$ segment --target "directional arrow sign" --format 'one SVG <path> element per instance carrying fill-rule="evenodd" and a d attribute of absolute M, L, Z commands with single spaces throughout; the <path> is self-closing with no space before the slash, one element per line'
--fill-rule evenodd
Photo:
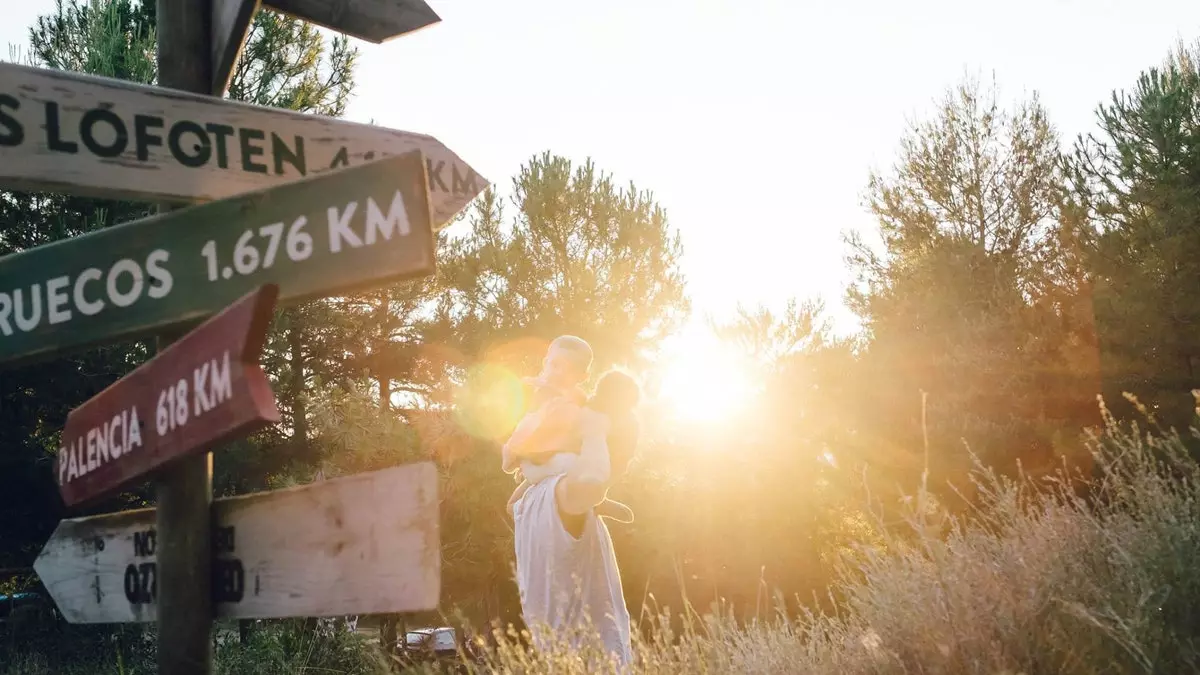
<path fill-rule="evenodd" d="M 218 618 L 256 618 L 311 617 L 433 610 L 440 597 L 440 544 L 437 475 L 433 463 L 423 462 L 288 489 L 214 500 L 214 602 Z M 155 510 L 143 509 L 60 522 L 33 566 L 67 621 L 74 623 L 148 622 L 156 620 Z"/>
<path fill-rule="evenodd" d="M 251 194 L 152 216 L 0 258 L 0 363 L 24 361 L 141 335 L 173 325 L 207 317 L 264 283 L 278 283 L 283 304 L 376 286 L 395 280 L 431 274 L 434 269 L 433 237 L 430 226 L 424 161 L 417 151 Z"/>
<path fill-rule="evenodd" d="M 150 360 L 73 411 L 68 416 L 56 462 L 56 472 L 63 501 L 70 506 L 110 493 L 172 460 L 280 420 L 272 390 L 258 362 L 279 289 L 274 285 L 263 285 L 177 341 Z"/>
<path fill-rule="evenodd" d="M 380 158 L 420 149 L 428 161 L 433 223 L 437 229 L 445 225 L 488 184 L 465 163 L 433 137 L 128 83 L 124 81 L 0 63 L 0 189 L 49 190 L 105 198 L 189 202 L 214 200 L 282 184 Z"/>
<path fill-rule="evenodd" d="M 211 0 L 212 6 L 211 37 L 213 77 L 212 92 L 218 96 L 222 95 L 228 86 L 232 72 L 245 40 L 250 23 L 259 6 L 259 0 Z"/>
<path fill-rule="evenodd" d="M 263 4 L 271 8 L 315 24 L 323 26 L 374 43 L 380 43 L 438 22 L 441 18 L 422 0 L 265 0 Z"/>

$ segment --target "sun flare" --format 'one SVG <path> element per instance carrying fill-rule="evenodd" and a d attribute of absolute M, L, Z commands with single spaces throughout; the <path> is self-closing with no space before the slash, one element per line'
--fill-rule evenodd
<path fill-rule="evenodd" d="M 718 422 L 736 415 L 746 407 L 754 394 L 754 384 L 743 358 L 733 347 L 722 342 L 706 330 L 688 330 L 669 343 L 660 372 L 657 399 L 665 408 L 664 412 L 676 419 L 689 422 Z"/>

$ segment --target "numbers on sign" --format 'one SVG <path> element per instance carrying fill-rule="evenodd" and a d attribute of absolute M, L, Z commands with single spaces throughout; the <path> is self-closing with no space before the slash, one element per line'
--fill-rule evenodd
<path fill-rule="evenodd" d="M 200 251 L 206 260 L 209 281 L 213 281 L 217 280 L 219 272 L 217 262 L 216 245 L 215 241 L 209 240 Z"/>
<path fill-rule="evenodd" d="M 161 436 L 187 423 L 189 414 L 188 397 L 188 382 L 186 378 L 182 378 L 174 385 L 170 385 L 160 392 L 156 410 L 156 425 L 159 435 Z"/>
<path fill-rule="evenodd" d="M 248 244 L 255 233 L 251 230 L 246 230 L 237 241 L 234 251 L 234 265 L 237 272 L 242 275 L 248 275 L 254 272 L 258 267 L 260 260 L 258 251 L 253 247 Z"/>
<path fill-rule="evenodd" d="M 313 237 L 304 230 L 308 222 L 306 216 L 300 216 L 291 225 L 284 236 L 284 222 L 279 222 L 263 226 L 257 230 L 257 234 L 266 240 L 266 249 L 261 252 L 251 244 L 256 232 L 252 229 L 244 231 L 235 242 L 232 268 L 220 266 L 216 240 L 208 240 L 201 249 L 201 254 L 205 261 L 208 281 L 216 281 L 220 278 L 229 278 L 233 272 L 243 276 L 251 274 L 260 269 L 269 269 L 275 264 L 282 241 L 288 260 L 299 262 L 307 259 L 313 254 Z"/>
<path fill-rule="evenodd" d="M 289 229 L 287 240 L 287 253 L 289 258 L 294 261 L 300 261 L 305 260 L 310 257 L 313 251 L 313 238 L 302 229 L 307 225 L 307 220 L 305 216 L 300 216 L 292 225 Z"/>
<path fill-rule="evenodd" d="M 270 268 L 273 264 L 278 251 L 279 245 L 282 238 L 284 226 L 282 222 L 276 223 L 264 226 L 259 230 L 259 234 L 268 240 L 267 247 L 263 257 L 262 268 L 266 269 Z"/>
<path fill-rule="evenodd" d="M 175 408 L 175 416 L 176 424 L 181 426 L 187 422 L 190 409 L 188 405 L 188 381 L 182 377 L 178 382 L 175 388 L 176 391 L 174 404 Z"/>
<path fill-rule="evenodd" d="M 155 561 L 136 564 L 130 563 L 126 568 L 124 578 L 124 589 L 127 600 L 133 604 L 146 604 L 156 601 L 157 582 Z"/>

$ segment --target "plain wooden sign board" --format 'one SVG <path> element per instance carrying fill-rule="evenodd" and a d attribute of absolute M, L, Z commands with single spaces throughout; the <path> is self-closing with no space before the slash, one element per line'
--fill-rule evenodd
<path fill-rule="evenodd" d="M 227 88 L 234 68 L 246 38 L 251 21 L 259 6 L 259 0 L 211 0 L 212 8 L 211 37 L 213 74 L 212 93 L 221 97 Z"/>
<path fill-rule="evenodd" d="M 431 229 L 425 163 L 418 150 L 357 167 L 230 198 L 147 217 L 0 258 L 0 365 L 47 358 L 87 347 L 145 335 L 158 330 L 209 317 L 263 284 L 278 284 L 280 306 L 432 274 L 435 268 L 434 237 Z"/>
<path fill-rule="evenodd" d="M 441 18 L 422 0 L 266 0 L 265 6 L 293 17 L 377 44 L 439 22 Z M 212 0 L 213 93 L 220 96 L 227 88 L 251 21 L 260 4 L 259 0 Z"/>
<path fill-rule="evenodd" d="M 56 460 L 55 473 L 64 503 L 71 507 L 111 493 L 173 460 L 229 439 L 241 437 L 280 420 L 275 399 L 259 361 L 279 289 L 269 283 L 250 293 L 163 350 L 152 359 L 69 413 Z"/>
<path fill-rule="evenodd" d="M 441 18 L 422 0 L 264 0 L 263 5 L 303 20 L 377 44 L 439 22 Z"/>
<path fill-rule="evenodd" d="M 217 618 L 285 618 L 423 611 L 436 609 L 440 598 L 441 560 L 437 471 L 431 462 L 421 462 L 299 487 L 214 500 L 214 605 Z M 156 620 L 155 510 L 139 510 L 61 521 L 33 566 L 65 618 L 72 623 L 152 622 Z"/>
<path fill-rule="evenodd" d="M 95 197 L 181 203 L 217 200 L 330 173 L 385 157 L 420 150 L 426 157 L 434 228 L 441 229 L 487 186 L 486 181 L 452 151 L 430 136 L 134 84 L 118 80 L 5 63 L 0 65 L 0 190 L 49 191 Z"/>

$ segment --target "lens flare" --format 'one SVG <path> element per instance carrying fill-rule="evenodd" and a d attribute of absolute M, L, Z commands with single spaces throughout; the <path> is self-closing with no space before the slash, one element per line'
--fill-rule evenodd
<path fill-rule="evenodd" d="M 499 365 L 485 363 L 468 369 L 465 383 L 457 392 L 455 410 L 456 419 L 460 427 L 473 437 L 495 441 L 503 441 L 514 430 L 526 405 L 526 391 L 520 379 L 511 370 Z"/>

